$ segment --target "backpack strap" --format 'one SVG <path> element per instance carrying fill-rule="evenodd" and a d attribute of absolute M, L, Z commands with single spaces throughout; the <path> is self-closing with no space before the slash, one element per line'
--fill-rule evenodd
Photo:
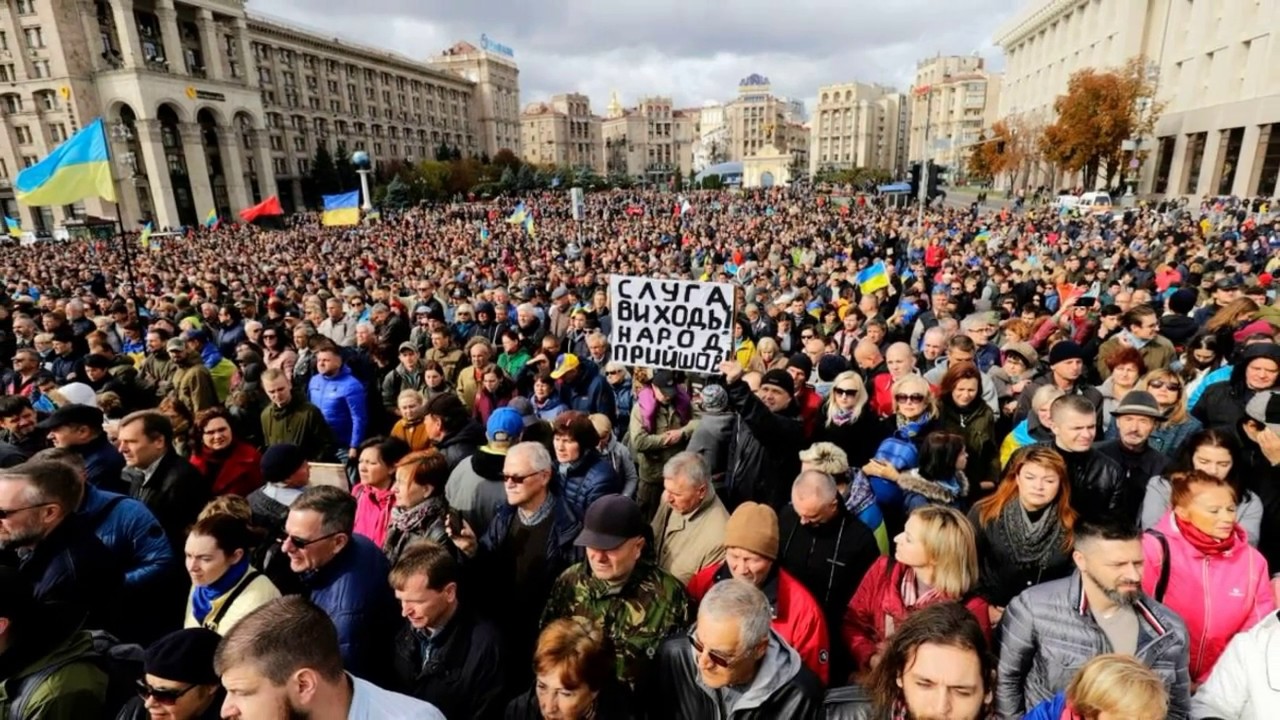
<path fill-rule="evenodd" d="M 28 676 L 21 678 L 17 684 L 17 693 L 10 691 L 9 696 L 9 720 L 24 720 L 29 717 L 27 706 L 38 688 L 47 680 L 62 668 L 74 663 L 94 659 L 91 657 L 78 656 L 61 660 L 43 667 Z"/>
<path fill-rule="evenodd" d="M 212 618 L 207 618 L 203 625 L 206 629 L 217 630 L 218 626 L 229 609 L 238 597 L 260 574 L 258 571 L 251 569 L 237 586 L 233 589 L 219 608 Z"/>
<path fill-rule="evenodd" d="M 1157 602 L 1163 603 L 1163 599 L 1167 590 L 1170 577 L 1170 547 L 1167 537 L 1160 531 L 1153 529 L 1149 529 L 1144 531 L 1157 539 L 1161 547 L 1162 555 L 1160 572 L 1155 589 L 1154 598 Z"/>

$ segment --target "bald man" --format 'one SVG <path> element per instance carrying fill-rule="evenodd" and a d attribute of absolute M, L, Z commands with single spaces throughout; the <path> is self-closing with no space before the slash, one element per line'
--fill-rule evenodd
<path fill-rule="evenodd" d="M 855 361 L 870 395 L 869 404 L 879 417 L 885 417 L 892 413 L 892 396 L 891 387 L 894 380 L 885 365 L 885 358 L 873 342 L 863 340 L 855 347 L 854 356 Z"/>
<path fill-rule="evenodd" d="M 916 361 L 915 354 L 905 342 L 898 342 L 890 346 L 885 355 L 886 366 L 891 376 L 895 381 L 910 374 L 914 374 L 916 370 Z"/>

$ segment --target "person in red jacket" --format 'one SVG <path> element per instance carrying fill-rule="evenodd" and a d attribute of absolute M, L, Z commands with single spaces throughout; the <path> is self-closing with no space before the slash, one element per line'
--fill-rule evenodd
<path fill-rule="evenodd" d="M 813 367 L 811 359 L 803 353 L 794 353 L 788 361 L 787 372 L 791 375 L 796 387 L 795 401 L 800 413 L 806 438 L 813 438 L 818 427 L 819 417 L 823 400 L 810 383 Z"/>
<path fill-rule="evenodd" d="M 264 484 L 260 469 L 261 455 L 253 445 L 235 436 L 228 412 L 220 405 L 201 411 L 196 417 L 190 462 L 211 484 L 213 497 L 232 494 L 246 497 Z"/>
<path fill-rule="evenodd" d="M 821 607 L 800 582 L 776 564 L 779 542 L 778 518 L 773 509 L 766 505 L 748 501 L 738 507 L 727 522 L 724 536 L 725 560 L 707 566 L 693 576 L 686 588 L 695 603 L 699 602 L 712 586 L 721 581 L 733 578 L 748 581 L 763 591 L 773 609 L 772 629 L 797 651 L 805 665 L 827 686 L 829 677 L 829 635 Z"/>
<path fill-rule="evenodd" d="M 939 505 L 928 505 L 915 509 L 907 519 L 903 532 L 896 536 L 893 557 L 881 557 L 867 572 L 851 600 L 843 622 L 842 637 L 861 670 L 869 670 L 875 667 L 895 630 L 910 614 L 919 609 L 939 602 L 960 601 L 975 617 L 990 640 L 990 627 L 987 602 L 972 592 L 978 581 L 978 560 L 974 530 L 963 513 L 953 508 Z"/>

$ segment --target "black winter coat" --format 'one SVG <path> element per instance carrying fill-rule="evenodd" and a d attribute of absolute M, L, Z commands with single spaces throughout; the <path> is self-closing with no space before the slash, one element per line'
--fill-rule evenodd
<path fill-rule="evenodd" d="M 977 506 L 968 513 L 975 532 L 980 563 L 979 580 L 974 592 L 993 606 L 1003 608 L 1015 597 L 1030 586 L 1068 576 L 1075 570 L 1070 548 L 1059 548 L 1047 557 L 1044 562 L 1033 565 L 1019 564 L 1012 551 L 1012 539 L 1000 529 L 998 518 L 984 527 L 978 519 Z M 1055 508 L 1050 507 L 1045 512 L 1055 512 Z M 1010 502 L 1019 502 L 1016 498 Z"/>
<path fill-rule="evenodd" d="M 102 629 L 119 632 L 116 600 L 124 584 L 124 569 L 111 552 L 94 534 L 87 520 L 74 514 L 68 516 L 43 539 L 36 544 L 30 554 L 20 560 L 11 555 L 2 561 L 17 568 L 24 579 L 32 584 L 36 599 L 87 629 Z"/>
<path fill-rule="evenodd" d="M 823 405 L 819 413 L 820 425 L 814 442 L 831 442 L 846 452 L 850 469 L 860 468 L 872 459 L 882 437 L 878 437 L 880 429 L 876 414 L 869 405 L 865 406 L 857 419 L 852 422 L 839 426 L 828 424 L 826 420 L 830 398 Z"/>
<path fill-rule="evenodd" d="M 179 557 L 184 552 L 187 530 L 195 521 L 211 495 L 211 481 L 205 477 L 186 460 L 170 449 L 162 458 L 150 479 L 144 482 L 143 470 L 128 467 L 124 473 L 130 484 L 129 495 L 145 504 L 159 521 Z"/>
<path fill-rule="evenodd" d="M 782 413 L 771 412 L 754 394 L 746 383 L 740 380 L 727 387 L 731 407 L 737 415 L 737 426 L 729 451 L 730 465 L 725 482 L 725 506 L 731 510 L 746 501 L 756 501 L 778 508 L 786 504 L 792 483 L 799 473 L 800 464 L 798 454 L 807 445 L 802 424 L 798 416 L 794 403 Z"/>
<path fill-rule="evenodd" d="M 1236 423 L 1244 417 L 1245 406 L 1255 393 L 1246 386 L 1246 373 L 1249 362 L 1258 358 L 1268 358 L 1280 364 L 1280 348 L 1273 344 L 1268 343 L 1248 346 L 1242 349 L 1234 363 L 1230 378 L 1227 382 L 1216 383 L 1205 388 L 1192 411 L 1192 415 L 1199 420 L 1205 428 L 1235 427 Z"/>
<path fill-rule="evenodd" d="M 1052 442 L 1045 445 L 1059 453 L 1065 461 L 1071 486 L 1071 503 L 1082 521 L 1095 523 L 1105 520 L 1114 520 L 1122 522 L 1135 522 L 1137 517 L 1126 518 L 1130 501 L 1125 484 L 1126 476 L 1124 469 L 1111 458 L 1092 448 L 1085 452 L 1069 452 L 1057 447 Z M 1142 504 L 1139 498 L 1138 507 Z"/>
<path fill-rule="evenodd" d="M 431 639 L 430 660 L 423 662 L 424 638 L 406 622 L 402 622 L 395 638 L 392 689 L 431 703 L 451 720 L 495 720 L 502 715 L 505 693 L 501 638 L 495 626 L 460 608 L 440 634 Z"/>

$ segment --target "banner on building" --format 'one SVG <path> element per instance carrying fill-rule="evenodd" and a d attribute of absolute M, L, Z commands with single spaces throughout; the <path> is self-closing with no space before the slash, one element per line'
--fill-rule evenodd
<path fill-rule="evenodd" d="M 610 283 L 612 326 L 610 340 L 613 360 L 632 366 L 680 370 L 693 373 L 716 373 L 721 362 L 730 358 L 733 350 L 732 326 L 734 307 L 734 290 L 731 284 L 611 275 Z"/>

